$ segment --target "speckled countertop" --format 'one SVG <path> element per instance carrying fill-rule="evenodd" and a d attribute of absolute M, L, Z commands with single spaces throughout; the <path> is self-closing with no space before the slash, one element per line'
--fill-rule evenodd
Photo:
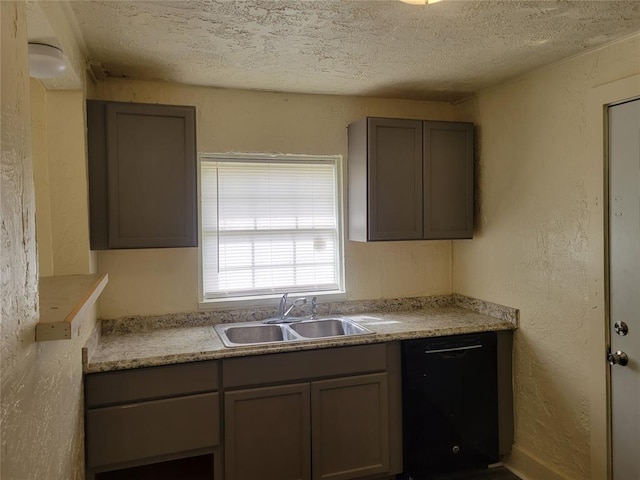
<path fill-rule="evenodd" d="M 459 295 L 361 302 L 345 302 L 325 306 L 320 315 L 344 315 L 371 330 L 373 334 L 358 336 L 230 348 L 224 346 L 213 326 L 217 323 L 258 320 L 255 310 L 223 313 L 202 313 L 190 315 L 173 315 L 158 317 L 134 318 L 103 321 L 101 336 L 97 335 L 86 347 L 83 357 L 85 373 L 90 373 L 213 359 L 373 343 L 427 337 L 488 331 L 510 330 L 518 327 L 518 310 Z M 272 311 L 266 309 L 257 315 L 265 318 L 272 315 Z"/>

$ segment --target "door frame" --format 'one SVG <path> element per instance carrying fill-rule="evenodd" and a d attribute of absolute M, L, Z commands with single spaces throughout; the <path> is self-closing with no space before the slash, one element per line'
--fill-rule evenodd
<path fill-rule="evenodd" d="M 607 347 L 609 342 L 608 287 L 608 247 L 607 243 L 608 221 L 608 120 L 607 110 L 609 106 L 640 97 L 640 75 L 635 75 L 592 88 L 589 93 L 587 105 L 587 165 L 591 173 L 588 177 L 588 199 L 596 203 L 589 229 L 589 259 L 588 263 L 589 283 L 589 303 L 590 307 L 586 313 L 589 337 L 589 361 L 587 365 L 591 380 L 589 386 L 591 433 L 591 477 L 595 479 L 611 479 L 611 446 L 609 368 L 606 358 Z"/>

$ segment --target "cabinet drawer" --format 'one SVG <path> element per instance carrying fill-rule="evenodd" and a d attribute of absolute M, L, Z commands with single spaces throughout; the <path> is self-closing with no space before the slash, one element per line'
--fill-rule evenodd
<path fill-rule="evenodd" d="M 218 361 L 205 361 L 185 364 L 143 368 L 130 370 L 89 374 L 85 376 L 85 391 L 87 408 L 92 408 L 164 398 L 174 396 L 189 395 L 217 390 L 218 386 Z"/>
<path fill-rule="evenodd" d="M 373 344 L 367 345 L 267 355 L 261 356 L 235 358 L 223 361 L 223 383 L 226 388 L 319 378 L 385 371 L 387 359 L 386 352 L 387 344 Z"/>
<path fill-rule="evenodd" d="M 219 422 L 219 398 L 217 392 L 197 395 L 96 409 L 87 411 L 86 425 L 87 443 L 87 466 L 91 469 L 142 459 L 213 447 L 219 444 L 220 427 Z"/>

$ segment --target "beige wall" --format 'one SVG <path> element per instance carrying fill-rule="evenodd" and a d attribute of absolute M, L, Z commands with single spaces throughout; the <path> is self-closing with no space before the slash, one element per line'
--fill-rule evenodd
<path fill-rule="evenodd" d="M 38 267 L 36 249 L 36 229 L 30 110 L 30 85 L 27 69 L 27 48 L 25 2 L 1 1 L 1 30 L 1 159 L 0 216 L 2 227 L 0 234 L 1 310 L 0 325 L 1 341 L 0 478 L 9 480 L 30 480 L 37 479 L 66 480 L 83 478 L 83 427 L 81 349 L 95 325 L 95 308 L 87 314 L 77 338 L 68 341 L 35 343 L 35 326 L 38 320 Z M 41 101 L 42 93 L 36 87 L 34 96 L 39 98 L 34 104 L 35 111 L 43 113 L 46 109 Z M 41 152 L 45 146 L 34 143 L 33 150 Z"/>
<path fill-rule="evenodd" d="M 49 168 L 47 129 L 46 91 L 38 80 L 30 79 L 30 88 L 31 128 L 33 171 L 35 187 L 37 244 L 39 273 L 42 278 L 54 275 L 53 250 L 53 244 L 51 218 Z"/>
<path fill-rule="evenodd" d="M 470 242 L 453 242 L 453 291 L 521 309 L 521 327 L 515 335 L 515 368 L 516 448 L 509 463 L 532 479 L 605 479 L 606 471 L 606 405 L 602 401 L 606 393 L 604 369 L 604 302 L 602 106 L 593 105 L 593 92 L 603 84 L 640 73 L 640 37 L 537 71 L 509 84 L 482 93 L 459 109 L 466 117 L 473 111 L 479 128 L 479 188 L 476 238 Z M 619 91 L 619 99 L 628 98 L 629 92 Z M 635 95 L 640 95 L 640 82 L 636 82 Z"/>
<path fill-rule="evenodd" d="M 94 259 L 89 247 L 88 191 L 86 159 L 85 96 L 83 91 L 66 91 L 46 90 L 38 80 L 31 79 L 30 89 L 31 111 L 31 134 L 32 138 L 36 203 L 36 223 L 40 276 L 86 274 L 94 270 Z"/>
<path fill-rule="evenodd" d="M 449 120 L 453 118 L 453 108 L 447 103 L 392 100 L 367 98 L 269 93 L 194 87 L 163 83 L 113 80 L 99 83 L 95 91 L 96 98 L 108 100 L 195 105 L 197 109 L 198 152 L 256 152 L 312 154 L 334 154 L 347 155 L 346 127 L 351 122 L 368 115 Z M 98 253 L 98 270 L 109 273 L 110 281 L 100 301 L 100 314 L 105 318 L 129 315 L 192 311 L 197 309 L 198 254 L 196 249 L 107 251 Z M 451 242 L 401 242 L 364 244 L 346 241 L 346 283 L 348 299 L 373 299 L 451 293 Z"/>
<path fill-rule="evenodd" d="M 93 267 L 89 246 L 88 188 L 87 173 L 85 96 L 83 91 L 58 91 L 48 90 L 46 94 L 47 130 L 49 165 L 51 225 L 53 244 L 54 275 L 86 274 L 91 272 Z"/>

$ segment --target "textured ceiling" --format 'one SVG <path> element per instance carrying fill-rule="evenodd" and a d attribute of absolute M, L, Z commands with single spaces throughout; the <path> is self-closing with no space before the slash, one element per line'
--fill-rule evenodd
<path fill-rule="evenodd" d="M 541 0 L 537 1 L 447 0 L 427 6 L 408 5 L 397 1 L 340 0 L 326 1 L 301 0 L 177 1 L 80 1 L 71 3 L 92 61 L 100 63 L 110 76 L 171 81 L 190 84 L 257 90 L 450 100 L 454 100 L 536 68 L 640 31 L 640 0 L 629 1 Z"/>

